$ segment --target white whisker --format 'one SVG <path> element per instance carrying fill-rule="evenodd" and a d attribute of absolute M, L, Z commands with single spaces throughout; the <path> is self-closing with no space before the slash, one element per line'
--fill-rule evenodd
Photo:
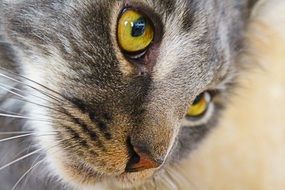
<path fill-rule="evenodd" d="M 22 181 L 24 177 L 27 176 L 26 180 L 25 181 L 24 183 L 23 181 L 24 184 L 29 180 L 27 174 L 31 172 L 33 169 L 29 168 L 31 169 L 29 169 L 30 171 L 25 172 L 24 176 L 20 177 L 23 178 L 18 180 L 20 182 L 17 182 L 18 184 Z M 42 162 L 40 163 L 36 163 L 35 166 L 36 164 L 39 165 L 45 161 L 46 159 L 46 158 L 38 162 Z M 69 146 L 62 149 L 63 150 L 65 150 L 74 146 L 74 145 L 70 146 Z M 73 139 L 71 138 L 63 140 L 56 142 L 59 143 L 63 141 Z M 56 144 L 55 146 L 53 146 L 47 149 L 48 150 L 49 150 L 57 146 Z M 32 164 L 32 166 L 35 162 L 39 157 L 39 155 Z M 57 151 L 52 152 L 53 154 L 61 150 L 57 150 Z M 13 186 L 17 186 L 16 184 Z M 33 167 L 35 168 L 34 165 Z M 11 189 L 14 190 L 16 189 Z M 31 174 L 30 175 L 31 177 Z"/>
<path fill-rule="evenodd" d="M 195 183 L 194 183 L 188 178 L 184 175 L 183 174 L 183 173 L 180 167 L 177 164 L 173 167 L 175 168 L 169 167 L 164 171 L 168 174 L 169 176 L 171 172 L 171 176 L 175 176 L 176 181 L 179 181 L 179 184 L 184 184 L 182 185 L 186 186 L 184 185 L 191 186 L 191 189 L 197 190 L 199 189 L 196 185 Z"/>
<path fill-rule="evenodd" d="M 0 132 L 0 135 L 11 135 L 26 134 L 31 134 L 29 133 L 39 134 L 34 131 L 12 131 L 10 132 Z M 62 130 L 56 130 L 52 131 L 47 131 L 53 133 L 64 131 Z"/>
<path fill-rule="evenodd" d="M 171 190 L 179 190 L 179 188 L 177 184 L 174 180 L 173 178 L 168 172 L 164 171 L 164 174 L 161 174 L 163 179 L 163 183 L 167 185 Z"/>
<path fill-rule="evenodd" d="M 49 109 L 54 110 L 59 112 L 63 112 L 60 110 L 56 110 L 58 109 L 53 108 L 43 105 L 30 101 L 28 98 L 22 95 L 11 90 L 0 85 L 0 88 L 7 91 L 8 92 L 18 97 L 22 98 L 23 101 L 30 103 L 34 105 L 35 105 Z"/>
<path fill-rule="evenodd" d="M 20 161 L 25 159 L 26 158 L 31 156 L 43 150 L 45 148 L 41 148 L 39 149 L 34 151 L 19 158 L 14 160 L 7 164 L 1 167 L 0 166 L 0 171 L 1 171 L 6 168 Z"/>
<path fill-rule="evenodd" d="M 10 166 L 22 160 L 38 153 L 41 151 L 46 150 L 48 150 L 59 145 L 59 143 L 64 141 L 72 139 L 72 138 L 68 139 L 64 139 L 57 142 L 56 143 L 58 144 L 47 147 L 38 149 L 34 151 L 23 156 L 12 161 L 7 164 L 3 165 L 5 166 L 0 167 L 0 171 L 1 171 Z"/>
<path fill-rule="evenodd" d="M 14 112 L 5 110 L 0 108 L 0 111 L 5 113 L 5 114 L 18 115 L 19 113 Z"/>
<path fill-rule="evenodd" d="M 22 115 L 19 115 L 23 113 L 18 113 L 5 110 L 0 108 L 0 114 L 2 111 L 2 114 L 15 115 L 21 116 Z M 47 116 L 44 114 L 40 114 L 39 113 L 35 114 L 38 116 L 45 117 Z"/>
<path fill-rule="evenodd" d="M 67 118 L 61 118 L 58 116 L 54 116 L 52 119 L 48 118 L 44 118 L 46 116 L 38 114 L 40 115 L 39 116 L 43 117 L 43 118 L 37 117 L 36 119 L 32 117 L 20 115 L 15 114 L 17 115 L 12 114 L 0 113 L 0 117 L 4 117 L 14 119 L 25 120 L 39 122 L 48 123 L 53 124 L 55 120 L 56 121 L 62 122 L 69 123 L 72 125 L 74 125 L 74 123 L 70 120 Z"/>
<path fill-rule="evenodd" d="M 2 73 L 0 73 L 0 77 L 1 76 L 8 79 L 28 87 L 37 91 L 44 95 L 53 99 L 61 103 L 61 102 L 65 100 L 66 99 L 61 99 L 64 97 L 58 97 L 43 91 L 25 83 L 16 79 L 10 77 Z M 35 84 L 44 88 L 49 91 L 54 93 L 58 95 L 60 95 L 59 93 L 52 90 L 32 80 L 25 77 L 6 70 L 0 67 L 0 69 L 16 76 L 18 76 L 27 80 L 34 83 Z"/>
<path fill-rule="evenodd" d="M 51 120 L 38 119 L 36 120 L 34 118 L 20 115 L 16 115 L 8 114 L 0 113 L 0 117 L 5 117 L 17 119 L 24 119 L 36 121 L 46 122 L 51 122 Z"/>
<path fill-rule="evenodd" d="M 34 161 L 32 164 L 31 168 L 27 170 L 15 184 L 12 188 L 11 190 L 16 190 L 17 187 L 29 173 L 33 172 L 31 171 L 33 170 L 41 164 L 46 160 L 48 159 L 46 158 L 45 158 L 41 160 L 36 163 L 35 164 L 36 160 L 41 156 L 38 156 Z M 53 146 L 48 148 L 48 150 L 49 150 L 58 145 L 59 144 L 57 144 Z M 64 141 L 66 140 L 63 140 L 56 142 L 59 143 L 63 141 Z M 25 179 L 28 180 L 28 177 Z M 65 139 L 68 140 L 70 139 Z M 66 149 L 65 147 L 64 149 Z"/>
<path fill-rule="evenodd" d="M 42 160 L 33 165 L 30 169 L 27 170 L 15 184 L 12 188 L 11 190 L 15 190 L 22 180 L 34 169 L 46 160 L 47 159 L 42 159 Z"/>
<path fill-rule="evenodd" d="M 17 94 L 22 93 L 23 93 L 27 94 L 28 93 L 23 90 L 19 89 L 15 87 L 12 87 L 2 83 L 0 83 L 0 88 L 2 85 L 2 87 L 10 89 L 17 92 L 19 93 Z M 49 102 L 51 102 L 50 100 L 54 98 L 50 97 L 45 94 L 44 93 L 45 97 L 48 97 L 49 99 L 44 98 L 33 94 L 29 93 L 29 95 L 39 99 L 42 100 Z M 61 106 L 63 102 L 60 102 L 60 104 L 56 103 L 57 106 Z M 35 91 L 39 91 L 38 89 Z M 41 94 L 43 94 L 42 91 Z M 21 95 L 23 94 L 19 94 Z"/>
<path fill-rule="evenodd" d="M 13 140 L 26 137 L 37 135 L 38 136 L 55 135 L 54 134 L 56 133 L 52 134 L 42 134 L 33 133 L 29 134 L 25 134 L 16 136 L 3 139 L 0 139 L 0 143 L 3 143 L 4 142 Z"/>
<path fill-rule="evenodd" d="M 24 99 L 26 99 L 26 97 L 9 89 L 1 85 L 0 88 L 7 91 L 7 92 L 11 92 L 10 93 L 15 95 Z"/>

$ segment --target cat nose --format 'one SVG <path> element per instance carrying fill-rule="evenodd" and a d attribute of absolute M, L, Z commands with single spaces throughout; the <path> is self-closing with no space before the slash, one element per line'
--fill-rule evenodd
<path fill-rule="evenodd" d="M 149 154 L 145 148 L 146 147 L 138 146 L 133 146 L 133 154 L 130 159 L 126 167 L 126 172 L 137 172 L 145 170 L 154 168 L 158 168 L 162 163 L 162 161 L 153 160 L 155 159 Z"/>

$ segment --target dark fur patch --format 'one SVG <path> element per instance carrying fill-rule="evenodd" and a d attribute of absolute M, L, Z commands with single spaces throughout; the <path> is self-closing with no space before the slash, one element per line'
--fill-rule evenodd
<path fill-rule="evenodd" d="M 103 150 L 105 150 L 105 148 L 102 141 L 99 138 L 99 137 L 96 132 L 91 129 L 92 128 L 88 126 L 84 121 L 77 117 L 76 117 L 69 113 L 66 113 L 67 117 L 68 115 L 70 119 L 71 118 L 74 123 L 81 127 L 81 128 L 85 134 L 88 134 L 91 140 L 96 142 L 99 149 L 100 147 Z"/>
<path fill-rule="evenodd" d="M 80 145 L 86 148 L 89 148 L 89 146 L 86 140 L 84 140 L 81 136 L 80 138 L 80 134 L 79 134 L 74 130 L 70 127 L 66 126 L 63 127 L 67 130 L 68 134 L 69 132 L 70 134 L 75 141 L 80 143 Z"/>
<path fill-rule="evenodd" d="M 176 6 L 176 4 L 174 0 L 157 0 L 158 5 L 156 6 L 160 6 L 160 9 L 165 11 L 167 14 L 167 15 L 171 15 L 175 10 Z"/>
<path fill-rule="evenodd" d="M 195 20 L 196 8 L 196 4 L 197 4 L 196 2 L 192 0 L 188 0 L 187 3 L 187 8 L 184 12 L 183 16 L 182 29 L 186 31 L 187 32 L 189 32 L 190 31 Z"/>

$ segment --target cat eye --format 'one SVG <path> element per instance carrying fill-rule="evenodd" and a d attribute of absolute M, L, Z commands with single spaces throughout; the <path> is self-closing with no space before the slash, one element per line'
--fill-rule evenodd
<path fill-rule="evenodd" d="M 134 54 L 142 54 L 151 44 L 154 38 L 154 30 L 153 26 L 151 22 L 146 16 L 139 12 L 135 10 L 128 8 L 123 11 L 118 21 L 117 36 L 119 45 L 122 50 L 133 55 Z"/>
<path fill-rule="evenodd" d="M 205 92 L 196 97 L 196 98 L 192 104 L 188 109 L 186 116 L 194 118 L 198 118 L 203 116 L 207 111 L 211 102 L 211 97 L 210 93 L 206 92 Z"/>

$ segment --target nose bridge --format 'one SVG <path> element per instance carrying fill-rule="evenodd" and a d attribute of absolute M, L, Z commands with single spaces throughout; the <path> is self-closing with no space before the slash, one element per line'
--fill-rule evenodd
<path fill-rule="evenodd" d="M 158 116 L 153 117 L 154 115 L 150 118 L 145 118 L 143 122 L 139 125 L 134 128 L 130 137 L 132 146 L 133 146 L 138 149 L 145 154 L 146 154 L 153 160 L 159 163 L 163 162 L 168 151 L 171 146 L 171 143 L 174 132 L 174 130 L 170 123 L 166 124 L 166 118 L 160 118 L 162 119 L 157 118 Z M 156 121 L 161 121 L 159 122 Z"/>
<path fill-rule="evenodd" d="M 132 156 L 132 157 L 127 168 L 128 171 L 135 171 L 139 168 L 143 168 L 145 169 L 152 168 L 156 168 L 160 166 L 165 160 L 169 150 L 172 148 L 173 140 L 175 133 L 178 131 L 177 122 L 178 115 L 175 110 L 177 106 L 171 105 L 172 98 L 171 93 L 163 94 L 160 88 L 156 88 L 157 85 L 153 83 L 150 88 L 149 92 L 144 98 L 142 102 L 138 106 L 132 105 L 134 110 L 141 108 L 142 112 L 136 112 L 132 118 L 133 124 L 132 129 L 129 134 L 129 137 L 132 150 L 133 149 L 137 156 Z M 163 92 L 168 92 L 167 90 Z"/>

